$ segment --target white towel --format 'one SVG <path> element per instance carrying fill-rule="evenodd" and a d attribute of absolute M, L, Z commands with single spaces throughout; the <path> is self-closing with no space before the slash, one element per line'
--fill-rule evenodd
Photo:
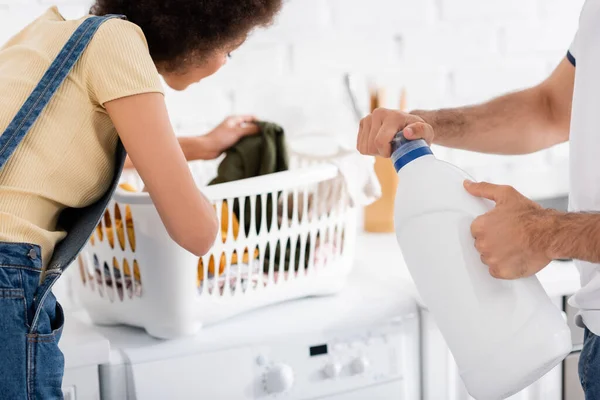
<path fill-rule="evenodd" d="M 338 167 L 339 173 L 345 184 L 349 197 L 349 202 L 351 206 L 365 206 L 372 203 L 381 197 L 382 193 L 380 184 L 374 169 L 374 157 L 364 156 L 356 151 L 345 150 L 335 157 L 330 162 Z"/>

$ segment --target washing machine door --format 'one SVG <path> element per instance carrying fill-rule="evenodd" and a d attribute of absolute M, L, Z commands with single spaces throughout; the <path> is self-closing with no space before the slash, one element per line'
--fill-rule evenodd
<path fill-rule="evenodd" d="M 403 392 L 404 390 L 403 385 L 401 380 L 395 381 L 383 384 L 372 386 L 366 388 L 322 398 L 328 400 L 363 400 L 367 399 L 372 400 L 405 400 Z"/>

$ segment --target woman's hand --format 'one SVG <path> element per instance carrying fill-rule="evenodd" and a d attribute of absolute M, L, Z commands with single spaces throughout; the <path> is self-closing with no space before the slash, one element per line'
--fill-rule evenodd
<path fill-rule="evenodd" d="M 387 158 L 391 157 L 391 142 L 394 137 L 399 131 L 403 131 L 406 138 L 410 140 L 421 139 L 426 140 L 428 144 L 432 144 L 434 137 L 434 133 L 433 128 L 420 117 L 399 111 L 379 108 L 374 110 L 371 114 L 361 120 L 357 142 L 357 148 L 359 152 L 365 155 L 379 156 Z"/>
<path fill-rule="evenodd" d="M 230 116 L 210 132 L 202 136 L 184 137 L 178 137 L 177 139 L 187 161 L 206 160 L 212 160 L 218 158 L 221 154 L 234 145 L 243 137 L 249 135 L 258 133 L 259 129 L 255 123 L 256 119 L 252 116 Z M 135 167 L 128 156 L 124 167 L 128 169 Z"/>
<path fill-rule="evenodd" d="M 255 123 L 256 117 L 247 115 L 245 116 L 232 116 L 228 117 L 219 125 L 206 135 L 199 137 L 205 150 L 205 155 L 204 159 L 208 160 L 218 158 L 224 152 L 236 144 L 242 137 L 258 133 L 259 128 Z"/>

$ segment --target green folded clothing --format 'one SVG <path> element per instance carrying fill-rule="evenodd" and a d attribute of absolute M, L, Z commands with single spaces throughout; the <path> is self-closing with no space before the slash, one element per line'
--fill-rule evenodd
<path fill-rule="evenodd" d="M 239 180 L 288 170 L 288 157 L 284 132 L 283 128 L 275 124 L 266 122 L 256 122 L 260 129 L 258 134 L 244 137 L 235 145 L 226 151 L 226 157 L 219 166 L 216 178 L 209 183 L 211 185 Z"/>

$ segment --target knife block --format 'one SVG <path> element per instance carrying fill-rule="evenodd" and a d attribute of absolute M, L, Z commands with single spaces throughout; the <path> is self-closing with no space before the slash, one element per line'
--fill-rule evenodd
<path fill-rule="evenodd" d="M 365 207 L 364 212 L 364 231 L 372 233 L 392 233 L 395 231 L 394 222 L 394 213 L 395 197 L 398 184 L 398 176 L 391 160 L 376 156 L 374 168 L 382 189 L 382 195 L 377 201 Z M 371 94 L 371 112 L 376 108 L 380 107 L 382 98 L 384 98 L 384 92 L 380 89 L 372 89 Z M 406 110 L 406 92 L 403 90 L 401 95 L 400 110 Z"/>
<path fill-rule="evenodd" d="M 391 160 L 379 157 L 376 157 L 374 168 L 382 189 L 382 195 L 377 201 L 365 207 L 364 214 L 364 228 L 366 232 L 377 233 L 391 233 L 395 231 L 394 222 L 394 207 L 396 191 L 398 183 L 398 177 Z"/>

